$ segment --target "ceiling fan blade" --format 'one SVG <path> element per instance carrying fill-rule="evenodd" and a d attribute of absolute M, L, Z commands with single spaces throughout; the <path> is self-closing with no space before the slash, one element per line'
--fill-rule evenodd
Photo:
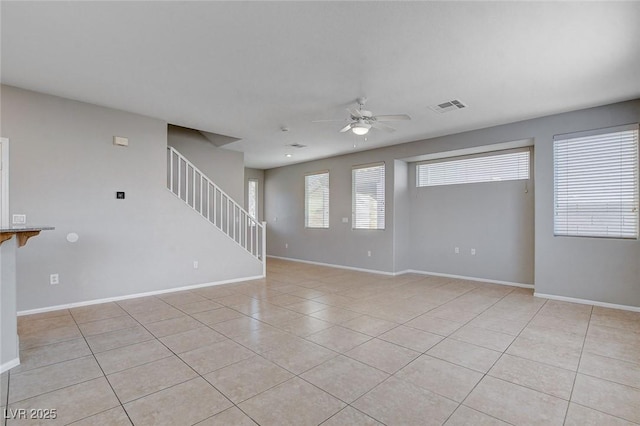
<path fill-rule="evenodd" d="M 396 129 L 388 125 L 374 121 L 370 123 L 372 127 L 376 129 L 381 130 L 388 132 L 394 132 Z"/>
<path fill-rule="evenodd" d="M 341 133 L 349 131 L 352 127 L 352 124 L 354 123 L 349 123 L 349 124 L 340 130 L 339 132 L 341 132 Z"/>
<path fill-rule="evenodd" d="M 392 121 L 411 120 L 410 116 L 406 114 L 399 114 L 397 115 L 381 115 L 375 116 L 375 120 L 379 122 Z"/>
<path fill-rule="evenodd" d="M 358 118 L 362 118 L 363 116 L 359 110 L 352 108 L 347 108 L 347 110 L 351 115 L 353 117 Z"/>

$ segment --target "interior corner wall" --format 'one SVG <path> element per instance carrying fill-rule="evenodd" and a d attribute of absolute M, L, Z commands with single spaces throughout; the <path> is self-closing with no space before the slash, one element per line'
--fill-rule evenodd
<path fill-rule="evenodd" d="M 570 237 L 555 237 L 553 229 L 554 223 L 554 194 L 553 135 L 605 128 L 640 122 L 640 99 L 610 105 L 546 117 L 535 122 L 535 168 L 536 181 L 535 224 L 535 289 L 536 293 L 576 298 L 601 302 L 640 307 L 640 240 L 626 240 L 602 238 Z"/>
<path fill-rule="evenodd" d="M 258 193 L 257 220 L 260 222 L 264 221 L 264 170 L 260 169 L 246 168 L 244 170 L 244 190 L 245 194 L 244 199 L 244 207 L 246 211 L 248 208 L 248 184 L 249 180 L 257 180 Z"/>
<path fill-rule="evenodd" d="M 11 141 L 10 212 L 26 214 L 28 225 L 54 225 L 55 230 L 42 232 L 16 251 L 17 295 L 18 310 L 22 311 L 163 290 L 192 285 L 258 276 L 262 274 L 262 264 L 166 189 L 167 124 L 157 119 L 2 85 L 2 133 Z M 114 146 L 112 142 L 113 135 L 129 137 L 129 147 Z M 66 237 L 69 232 L 76 232 L 80 239 L 75 243 L 67 242 Z M 59 273 L 59 285 L 49 285 L 49 274 Z M 241 167 L 237 187 L 243 188 L 243 172 Z M 116 199 L 116 191 L 125 191 L 125 200 Z M 193 260 L 199 260 L 199 269 L 193 269 Z"/>
<path fill-rule="evenodd" d="M 230 196 L 237 204 L 243 205 L 244 195 L 244 153 L 216 147 L 197 130 L 169 125 L 167 136 L 168 145 L 174 148 L 183 155 L 211 180 Z"/>
<path fill-rule="evenodd" d="M 394 236 L 393 250 L 394 258 L 394 272 L 398 273 L 412 269 L 411 254 L 412 256 L 411 237 L 412 232 L 411 223 L 411 208 L 409 177 L 410 164 L 401 160 L 394 160 L 394 179 L 393 183 L 394 187 L 393 195 L 394 201 L 394 222 L 393 220 Z"/>
<path fill-rule="evenodd" d="M 554 200 L 553 177 L 553 135 L 640 122 L 640 99 L 620 103 L 570 112 L 397 145 L 310 162 L 272 169 L 265 171 L 266 204 L 265 213 L 268 224 L 268 254 L 385 271 L 402 270 L 393 265 L 395 259 L 401 259 L 394 252 L 394 247 L 404 247 L 401 236 L 394 240 L 394 215 L 401 210 L 394 207 L 394 160 L 411 158 L 416 156 L 528 139 L 534 139 L 534 176 L 535 182 L 533 242 L 527 241 L 534 246 L 534 264 L 525 268 L 532 268 L 536 293 L 631 306 L 640 307 L 640 240 L 558 237 L 553 236 Z M 383 231 L 352 231 L 349 225 L 341 223 L 341 217 L 351 217 L 351 165 L 385 161 L 387 168 L 387 229 Z M 304 173 L 321 170 L 330 170 L 330 230 L 304 230 Z M 373 250 L 374 258 L 366 258 L 366 250 Z M 418 269 L 419 265 L 413 263 L 410 269 Z M 506 280 L 494 275 L 492 279 Z M 416 185 L 410 180 L 409 185 Z"/>
<path fill-rule="evenodd" d="M 394 163 L 392 158 L 381 157 L 378 152 L 368 151 L 360 153 L 265 170 L 265 219 L 267 223 L 267 251 L 269 255 L 391 273 L 393 272 L 393 187 Z M 352 210 L 351 175 L 353 166 L 371 163 L 385 161 L 386 186 L 385 230 L 352 230 Z M 305 228 L 304 191 L 305 173 L 329 170 L 330 196 L 329 200 L 330 208 L 329 229 L 313 229 Z"/>

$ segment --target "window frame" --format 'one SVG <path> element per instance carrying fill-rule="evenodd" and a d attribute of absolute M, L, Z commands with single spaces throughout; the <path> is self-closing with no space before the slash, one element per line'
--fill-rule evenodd
<path fill-rule="evenodd" d="M 352 166 L 352 230 L 357 231 L 382 231 L 386 230 L 386 199 L 387 195 L 386 186 L 386 164 L 383 160 L 382 162 L 378 162 Z M 381 210 L 383 214 L 382 222 L 382 227 L 358 227 L 357 214 L 357 204 L 356 181 L 356 174 L 358 170 L 373 168 L 377 167 L 382 167 L 382 186 L 383 196 L 382 203 L 383 205 Z"/>
<path fill-rule="evenodd" d="M 259 180 L 256 178 L 249 178 L 247 181 L 247 212 L 253 219 L 258 220 L 259 192 Z M 250 187 L 253 182 L 255 185 L 255 201 L 254 199 L 255 214 L 251 216 L 251 207 L 250 209 L 251 204 Z"/>
<path fill-rule="evenodd" d="M 640 215 L 638 211 L 639 207 L 640 191 L 639 177 L 640 173 L 640 163 L 639 165 L 640 154 L 639 127 L 637 123 L 631 124 L 563 134 L 554 135 L 552 142 L 553 168 L 553 195 L 554 199 L 553 210 L 553 233 L 554 237 L 586 238 L 591 238 L 613 240 L 638 240 L 640 236 Z M 617 133 L 625 132 L 630 131 L 635 132 L 635 162 L 633 163 L 633 179 L 632 183 L 635 187 L 632 193 L 635 198 L 635 205 L 632 211 L 635 211 L 635 235 L 629 236 L 625 236 L 621 229 L 620 234 L 602 235 L 593 230 L 589 233 L 579 232 L 570 230 L 570 224 L 565 225 L 566 231 L 560 231 L 557 221 L 559 217 L 558 211 L 560 210 L 558 197 L 559 193 L 558 188 L 558 172 L 557 145 L 563 142 L 591 137 L 611 135 Z M 598 183 L 591 183 L 595 186 Z M 606 191 L 601 190 L 603 194 Z"/>
<path fill-rule="evenodd" d="M 304 229 L 330 229 L 330 170 L 320 170 L 322 171 L 309 172 L 304 174 Z M 308 189 L 307 178 L 314 176 L 325 175 L 325 173 L 327 177 L 327 181 L 326 190 L 327 188 L 326 206 L 323 205 L 323 208 L 326 209 L 326 225 L 324 222 L 322 226 L 309 226 L 309 208 Z"/>
<path fill-rule="evenodd" d="M 526 146 L 524 147 L 503 149 L 488 151 L 472 154 L 447 157 L 417 162 L 415 165 L 415 182 L 416 188 L 430 188 L 444 186 L 478 184 L 493 183 L 521 181 L 531 181 L 533 166 L 533 153 L 532 146 Z M 519 153 L 527 153 L 527 178 L 487 180 L 443 183 L 428 185 L 420 185 L 421 170 L 421 166 L 433 164 L 469 160 L 480 158 L 486 158 Z"/>

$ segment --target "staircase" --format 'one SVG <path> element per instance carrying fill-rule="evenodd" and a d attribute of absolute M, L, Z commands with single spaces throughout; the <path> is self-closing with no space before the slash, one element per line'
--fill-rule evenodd
<path fill-rule="evenodd" d="M 266 275 L 266 222 L 260 223 L 180 153 L 172 147 L 167 147 L 167 189 L 261 262 L 263 267 L 263 275 Z"/>

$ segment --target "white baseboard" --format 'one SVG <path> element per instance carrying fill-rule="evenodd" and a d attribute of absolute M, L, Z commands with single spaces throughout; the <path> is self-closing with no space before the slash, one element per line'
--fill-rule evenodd
<path fill-rule="evenodd" d="M 284 260 L 315 265 L 331 267 L 341 269 L 357 271 L 378 274 L 382 275 L 393 276 L 398 275 L 398 273 L 389 272 L 385 271 L 353 267 L 341 265 L 312 261 L 293 258 L 283 257 L 279 256 L 267 255 L 267 258 L 271 258 Z"/>
<path fill-rule="evenodd" d="M 19 365 L 20 365 L 20 361 L 19 357 L 17 357 L 13 359 L 0 365 L 0 373 L 3 373 Z"/>
<path fill-rule="evenodd" d="M 431 272 L 418 270 L 408 270 L 402 272 L 444 277 L 460 279 L 482 282 L 516 287 L 533 289 L 535 285 L 513 282 L 497 280 L 475 277 L 456 275 L 452 274 Z"/>
<path fill-rule="evenodd" d="M 49 307 L 20 311 L 16 312 L 18 316 L 54 311 L 92 305 L 130 299 L 135 298 L 155 295 L 169 293 L 186 290 L 196 289 L 205 287 L 214 286 L 252 280 L 261 279 L 265 277 L 263 274 L 258 276 L 254 276 L 225 280 L 205 283 L 161 290 L 149 292 L 126 295 L 108 298 L 97 299 L 86 301 L 67 304 L 57 305 Z"/>
<path fill-rule="evenodd" d="M 623 305 L 610 303 L 570 297 L 554 295 L 540 293 L 534 292 L 534 296 L 536 297 L 554 300 L 569 302 L 573 303 L 590 305 L 609 308 L 630 311 L 636 312 L 640 312 L 640 307 L 627 305 Z"/>
<path fill-rule="evenodd" d="M 409 273 L 438 276 L 476 281 L 518 287 L 533 289 L 534 285 L 481 278 L 440 273 L 409 269 L 396 272 L 391 272 L 346 266 L 306 260 L 277 256 L 269 255 L 266 257 L 277 259 L 310 264 L 357 271 L 377 274 L 391 276 L 397 276 Z"/>

